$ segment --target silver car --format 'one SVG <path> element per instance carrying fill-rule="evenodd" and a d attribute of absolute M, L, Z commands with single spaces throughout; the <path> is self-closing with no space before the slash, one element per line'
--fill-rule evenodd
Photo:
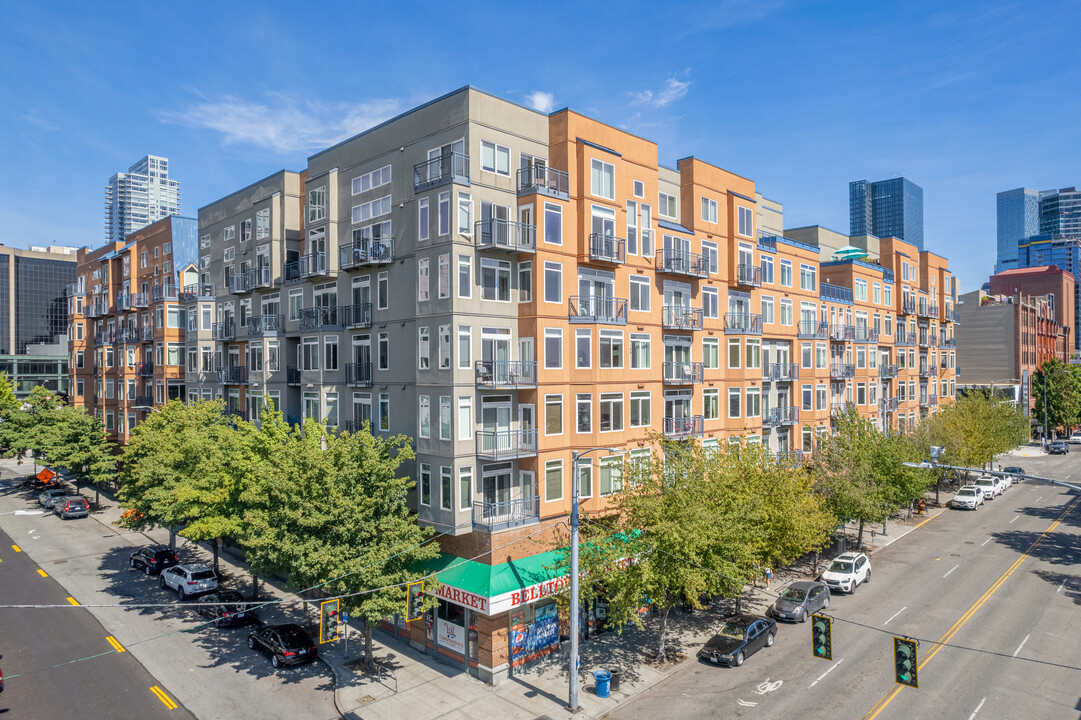
<path fill-rule="evenodd" d="M 177 593 L 178 599 L 183 600 L 187 597 L 218 590 L 218 580 L 213 570 L 205 564 L 181 564 L 160 572 L 160 585 L 162 589 L 172 589 Z"/>
<path fill-rule="evenodd" d="M 985 496 L 983 489 L 972 485 L 968 485 L 960 488 L 951 501 L 952 507 L 976 510 L 978 506 L 984 503 Z"/>
<path fill-rule="evenodd" d="M 773 618 L 805 622 L 811 614 L 828 607 L 830 603 L 830 590 L 824 583 L 811 581 L 798 581 L 789 585 L 770 608 L 769 613 Z"/>

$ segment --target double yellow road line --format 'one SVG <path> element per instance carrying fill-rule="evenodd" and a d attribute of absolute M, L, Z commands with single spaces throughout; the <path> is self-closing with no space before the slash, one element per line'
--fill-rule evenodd
<path fill-rule="evenodd" d="M 156 685 L 149 688 L 151 692 L 155 694 L 158 698 L 168 709 L 173 710 L 178 708 L 178 704 L 159 686 Z"/>
<path fill-rule="evenodd" d="M 1057 520 L 1035 540 L 1032 544 L 992 585 L 951 627 L 935 644 L 934 649 L 918 664 L 918 670 L 922 671 L 934 656 L 940 651 L 1017 569 L 1023 562 L 1048 535 L 1056 529 L 1063 520 L 1081 501 L 1081 496 L 1071 502 Z M 897 685 L 888 693 L 864 716 L 864 720 L 874 720 L 892 701 L 905 685 Z"/>

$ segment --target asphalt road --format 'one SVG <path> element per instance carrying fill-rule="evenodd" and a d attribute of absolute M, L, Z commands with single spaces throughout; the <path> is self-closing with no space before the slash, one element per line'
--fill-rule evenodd
<path fill-rule="evenodd" d="M 21 604 L 68 605 L 70 609 L 20 609 L 0 608 L 0 665 L 5 671 L 5 691 L 0 694 L 0 716 L 10 713 L 11 718 L 77 717 L 89 720 L 141 720 L 194 718 L 134 657 L 107 632 L 89 611 L 72 607 L 67 592 L 19 547 L 11 537 L 0 530 L 0 604 Z"/>
<path fill-rule="evenodd" d="M 810 625 L 781 625 L 774 648 L 761 650 L 737 670 L 692 663 L 610 716 L 626 720 L 665 717 L 812 718 L 957 718 L 970 720 L 1076 718 L 1081 707 L 1081 575 L 1076 567 L 1081 554 L 1081 496 L 1067 489 L 1026 481 L 975 511 L 947 511 L 872 556 L 873 579 L 850 596 L 835 595 L 827 614 L 833 616 L 833 662 L 811 657 Z M 894 634 L 919 638 L 919 690 L 894 685 L 892 651 Z M 1074 454 L 1004 462 L 1023 466 L 1028 473 L 1081 481 L 1081 470 Z"/>

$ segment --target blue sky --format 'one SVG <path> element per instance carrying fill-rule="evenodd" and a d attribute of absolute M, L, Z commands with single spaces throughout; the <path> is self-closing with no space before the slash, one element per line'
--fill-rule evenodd
<path fill-rule="evenodd" d="M 662 165 L 691 154 L 752 179 L 766 196 L 784 202 L 787 227 L 816 223 L 848 232 L 848 181 L 905 176 L 924 187 L 926 248 L 948 257 L 966 292 L 985 280 L 995 261 L 995 192 L 1024 185 L 1040 189 L 1081 184 L 1081 2 L 793 2 L 762 0 L 625 4 L 468 2 L 444 3 L 44 3 L 0 1 L 0 228 L 8 245 L 50 244 L 100 245 L 104 234 L 103 188 L 108 178 L 147 153 L 169 156 L 172 175 L 181 181 L 183 215 L 280 168 L 301 169 L 309 153 L 465 84 L 541 109 L 570 107 L 658 142 Z"/>

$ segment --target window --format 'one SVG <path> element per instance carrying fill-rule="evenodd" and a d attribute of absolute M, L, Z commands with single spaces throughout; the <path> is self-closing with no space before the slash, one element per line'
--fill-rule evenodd
<path fill-rule="evenodd" d="M 338 370 L 338 336 L 327 336 L 324 340 L 324 365 L 326 370 Z"/>
<path fill-rule="evenodd" d="M 451 396 L 440 396 L 439 402 L 440 440 L 450 440 L 452 432 L 452 419 Z"/>
<path fill-rule="evenodd" d="M 438 341 L 439 347 L 439 365 L 440 369 L 449 369 L 451 366 L 451 340 L 450 325 L 440 325 Z"/>
<path fill-rule="evenodd" d="M 717 203 L 716 201 L 703 196 L 701 199 L 701 218 L 704 222 L 715 223 L 717 222 Z"/>
<path fill-rule="evenodd" d="M 510 160 L 510 152 L 509 148 L 498 144 L 487 141 L 481 141 L 481 166 L 482 170 L 495 173 L 500 175 L 509 176 Z"/>
<path fill-rule="evenodd" d="M 471 364 L 471 327 L 467 325 L 459 325 L 458 332 L 458 352 L 459 358 L 458 367 L 461 369 L 468 369 Z"/>
<path fill-rule="evenodd" d="M 545 462 L 545 501 L 550 502 L 562 500 L 563 496 L 562 476 L 563 468 L 563 460 L 551 460 Z"/>
<path fill-rule="evenodd" d="M 877 305 L 881 303 L 881 285 L 878 283 L 873 283 L 873 303 Z"/>
<path fill-rule="evenodd" d="M 644 183 L 638 180 L 634 180 L 632 190 L 634 197 L 639 198 L 644 198 L 645 194 Z"/>
<path fill-rule="evenodd" d="M 236 237 L 236 226 L 234 225 L 223 228 L 223 242 L 229 242 L 234 241 Z M 311 191 L 314 193 L 320 191 Z"/>
<path fill-rule="evenodd" d="M 473 223 L 472 219 L 473 213 L 473 207 L 471 197 L 469 193 L 460 192 L 458 202 L 458 233 L 464 235 L 471 235 L 473 230 Z"/>
<path fill-rule="evenodd" d="M 544 345 L 545 363 L 544 367 L 550 369 L 562 369 L 562 330 L 558 328 L 546 328 L 544 332 Z"/>
<path fill-rule="evenodd" d="M 761 347 L 761 341 L 756 339 L 747 339 L 745 346 L 745 367 L 748 369 L 759 369 L 761 366 L 761 357 L 760 353 Z"/>
<path fill-rule="evenodd" d="M 429 279 L 430 271 L 428 258 L 420 258 L 418 261 L 418 301 L 429 301 Z"/>
<path fill-rule="evenodd" d="M 793 323 L 793 307 L 791 299 L 780 299 L 780 324 L 784 326 L 791 326 Z"/>
<path fill-rule="evenodd" d="M 359 224 L 390 213 L 392 206 L 392 200 L 389 194 L 382 197 L 371 200 L 367 202 L 352 206 L 351 211 L 351 219 L 353 224 Z"/>
<path fill-rule="evenodd" d="M 717 274 L 719 270 L 719 255 L 716 243 L 702 241 L 702 254 L 706 260 L 709 274 Z"/>
<path fill-rule="evenodd" d="M 354 178 L 352 180 L 351 184 L 352 196 L 390 183 L 392 179 L 391 165 L 389 164 Z"/>
<path fill-rule="evenodd" d="M 761 279 L 763 284 L 773 284 L 774 280 L 774 259 L 769 256 L 763 255 L 760 262 L 762 277 Z"/>
<path fill-rule="evenodd" d="M 801 264 L 800 269 L 800 289 L 813 292 L 817 290 L 816 276 L 817 270 L 814 266 Z M 864 281 L 864 301 L 866 298 L 866 281 Z"/>
<path fill-rule="evenodd" d="M 209 248 L 210 244 L 210 235 L 204 235 L 200 237 L 199 245 L 200 249 L 204 249 Z"/>
<path fill-rule="evenodd" d="M 622 476 L 623 462 L 621 458 L 617 457 L 611 458 L 604 458 L 600 460 L 599 494 L 605 496 L 622 491 Z"/>
<path fill-rule="evenodd" d="M 816 409 L 823 410 L 828 407 L 828 393 L 827 386 L 823 384 L 816 387 Z"/>
<path fill-rule="evenodd" d="M 629 279 L 629 289 L 630 293 L 629 304 L 630 311 L 650 312 L 650 281 L 648 277 L 637 275 L 632 275 Z"/>
<path fill-rule="evenodd" d="M 380 393 L 378 398 L 379 408 L 379 431 L 390 431 L 390 398 L 389 393 Z"/>
<path fill-rule="evenodd" d="M 706 420 L 720 419 L 719 404 L 720 392 L 718 388 L 707 388 L 703 390 L 703 415 Z"/>
<path fill-rule="evenodd" d="M 544 301 L 550 303 L 562 303 L 561 272 L 561 264 L 553 262 L 546 261 L 544 265 Z"/>
<path fill-rule="evenodd" d="M 270 237 L 271 232 L 270 223 L 270 208 L 264 208 L 256 211 L 256 226 L 255 230 L 256 234 L 256 240 L 262 240 Z"/>
<path fill-rule="evenodd" d="M 545 435 L 557 435 L 562 434 L 563 430 L 562 399 L 562 395 L 554 394 L 545 396 Z"/>
<path fill-rule="evenodd" d="M 739 338 L 730 338 L 728 342 L 728 369 L 740 369 L 741 344 Z"/>
<path fill-rule="evenodd" d="M 741 415 L 741 389 L 738 387 L 732 387 L 728 389 L 728 418 L 739 418 Z"/>
<path fill-rule="evenodd" d="M 792 287 L 793 277 L 792 262 L 788 260 L 780 260 L 780 285 L 784 287 Z"/>
<path fill-rule="evenodd" d="M 459 469 L 459 501 L 460 499 L 459 509 L 464 510 L 469 510 L 472 506 L 472 467 L 464 467 Z"/>
<path fill-rule="evenodd" d="M 703 338 L 703 365 L 705 369 L 717 369 L 720 367 L 719 362 L 719 338 Z"/>
<path fill-rule="evenodd" d="M 801 342 L 801 368 L 806 369 L 811 369 L 813 366 L 813 346 L 811 342 Z"/>
<path fill-rule="evenodd" d="M 802 410 L 810 412 L 812 409 L 812 387 L 810 384 L 806 384 L 801 387 Z"/>
<path fill-rule="evenodd" d="M 630 396 L 630 427 L 648 427 L 650 424 L 650 402 L 651 400 L 649 391 L 631 391 Z"/>
<path fill-rule="evenodd" d="M 866 279 L 858 278 L 854 280 L 854 286 L 853 290 L 854 300 L 859 301 L 866 302 L 868 297 L 868 284 Z"/>
<path fill-rule="evenodd" d="M 444 510 L 452 510 L 452 468 L 449 466 L 441 466 L 440 471 L 440 507 Z"/>
<path fill-rule="evenodd" d="M 468 255 L 458 255 L 458 298 L 471 298 L 472 276 L 472 258 Z"/>
<path fill-rule="evenodd" d="M 301 339 L 301 370 L 319 370 L 319 356 L 318 337 L 306 337 Z"/>
<path fill-rule="evenodd" d="M 774 320 L 774 302 L 772 297 L 764 296 L 761 299 L 760 307 L 763 324 L 773 324 Z"/>
<path fill-rule="evenodd" d="M 600 397 L 600 432 L 607 432 L 622 431 L 624 427 L 624 402 L 622 393 L 602 393 Z"/>
<path fill-rule="evenodd" d="M 738 234 L 747 237 L 753 237 L 753 212 L 748 208 L 742 206 L 738 208 Z"/>
<path fill-rule="evenodd" d="M 438 196 L 438 235 L 448 235 L 450 231 L 450 192 L 441 192 Z"/>
<path fill-rule="evenodd" d="M 658 197 L 658 214 L 661 216 L 674 219 L 678 217 L 677 212 L 677 208 L 676 197 L 663 192 L 659 192 Z"/>
<path fill-rule="evenodd" d="M 472 408 L 471 404 L 472 398 L 467 396 L 462 396 L 458 398 L 458 422 L 459 428 L 458 439 L 464 441 L 472 439 Z"/>
<path fill-rule="evenodd" d="M 450 254 L 443 254 L 438 257 L 438 265 L 437 286 L 438 297 L 442 299 L 450 297 Z"/>
<path fill-rule="evenodd" d="M 326 186 L 322 186 L 308 191 L 308 225 L 326 220 Z"/>
<path fill-rule="evenodd" d="M 521 261 L 518 265 L 518 287 L 519 293 L 518 298 L 520 303 L 530 302 L 532 298 L 532 261 Z"/>
<path fill-rule="evenodd" d="M 430 366 L 430 334 L 429 327 L 418 327 L 418 369 L 428 369 Z"/>
<path fill-rule="evenodd" d="M 756 387 L 746 389 L 745 402 L 746 417 L 753 418 L 761 416 L 761 389 Z"/>
<path fill-rule="evenodd" d="M 591 354 L 592 344 L 591 331 L 587 329 L 579 329 L 575 331 L 575 367 L 579 369 L 587 369 L 592 367 L 591 362 Z"/>
<path fill-rule="evenodd" d="M 884 289 L 884 305 L 888 306 L 892 306 L 892 287 L 887 285 Z"/>
<path fill-rule="evenodd" d="M 856 383 L 856 404 L 861 405 L 866 405 L 866 384 L 862 382 Z"/>
<path fill-rule="evenodd" d="M 592 433 L 592 395 L 588 393 L 576 395 L 576 433 Z"/>
<path fill-rule="evenodd" d="M 719 318 L 719 294 L 717 288 L 709 287 L 704 287 L 702 290 L 703 316 L 707 318 Z"/>
<path fill-rule="evenodd" d="M 488 258 L 482 258 L 480 262 L 480 268 L 482 292 L 482 299 L 487 300 L 505 302 L 510 302 L 510 281 L 511 275 L 510 262 L 505 260 L 496 260 Z"/>
<path fill-rule="evenodd" d="M 562 210 L 561 206 L 555 204 L 545 203 L 544 212 L 544 239 L 547 244 L 562 245 Z"/>
<path fill-rule="evenodd" d="M 632 333 L 630 337 L 630 359 L 631 369 L 650 369 L 650 360 L 651 340 L 649 334 L 640 334 Z"/>
<path fill-rule="evenodd" d="M 599 357 L 599 367 L 611 369 L 622 369 L 624 366 L 623 356 L 624 352 L 622 332 L 602 330 L 600 334 Z"/>
<path fill-rule="evenodd" d="M 826 343 L 816 343 L 815 349 L 816 357 L 816 367 L 819 369 L 826 369 L 828 366 L 828 349 Z"/>
<path fill-rule="evenodd" d="M 418 421 L 419 425 L 418 434 L 420 438 L 425 439 L 430 437 L 430 395 L 419 395 L 418 400 Z"/>
<path fill-rule="evenodd" d="M 389 274 L 386 270 L 378 273 L 377 280 L 377 290 L 376 295 L 377 309 L 384 310 L 388 309 L 389 305 Z"/>
<path fill-rule="evenodd" d="M 418 202 L 418 240 L 428 240 L 430 233 L 430 211 L 428 198 L 421 198 Z"/>
<path fill-rule="evenodd" d="M 420 504 L 424 506 L 430 506 L 431 502 L 431 466 L 427 463 L 420 463 L 419 468 L 419 486 Z"/>
<path fill-rule="evenodd" d="M 148 251 L 142 251 L 140 255 L 140 268 L 142 269 L 148 266 Z"/>
<path fill-rule="evenodd" d="M 592 195 L 612 200 L 615 198 L 614 189 L 614 166 L 597 159 L 591 159 L 591 193 Z"/>
<path fill-rule="evenodd" d="M 378 333 L 377 343 L 378 369 L 382 371 L 389 370 L 390 359 L 389 358 L 389 334 L 385 332 Z"/>

